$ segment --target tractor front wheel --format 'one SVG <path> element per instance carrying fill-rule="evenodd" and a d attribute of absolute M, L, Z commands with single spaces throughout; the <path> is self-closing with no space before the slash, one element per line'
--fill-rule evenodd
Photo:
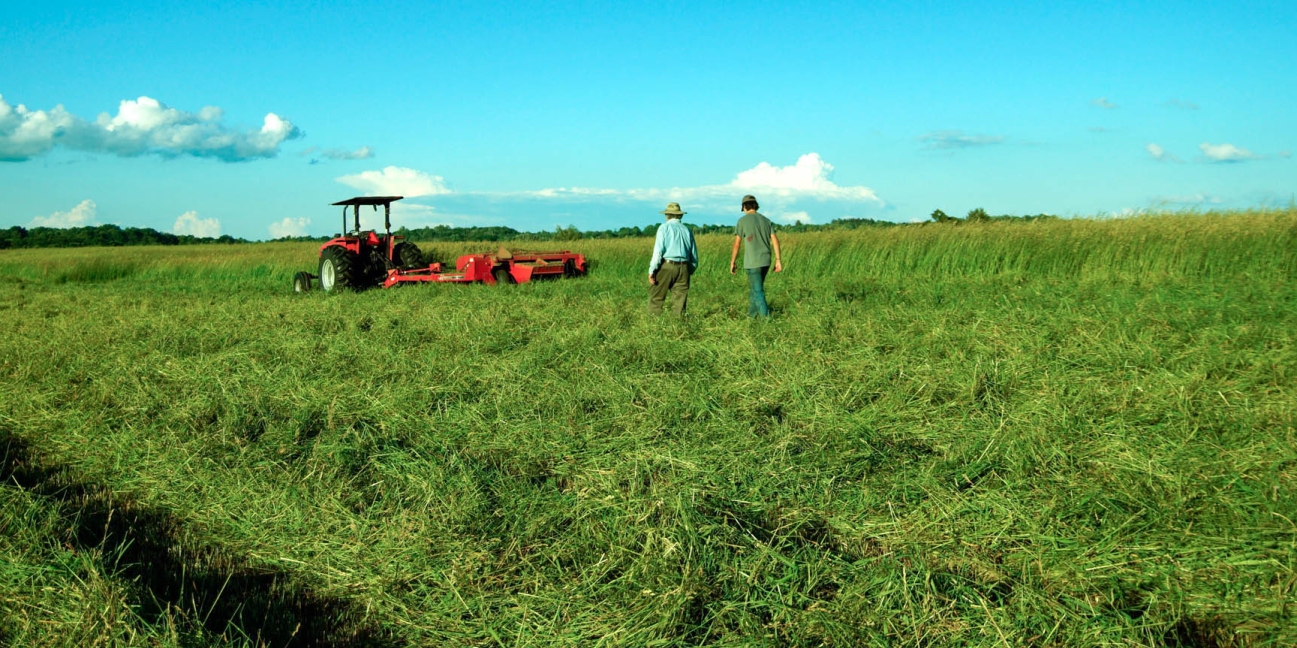
<path fill-rule="evenodd" d="M 306 272 L 299 272 L 294 275 L 293 282 L 293 289 L 295 293 L 305 293 L 311 290 L 311 283 L 312 275 Z"/>
<path fill-rule="evenodd" d="M 363 274 L 357 255 L 341 247 L 328 247 L 321 253 L 319 269 L 319 278 L 320 288 L 326 292 L 338 292 L 344 290 L 359 290 L 362 286 L 362 278 Z"/>

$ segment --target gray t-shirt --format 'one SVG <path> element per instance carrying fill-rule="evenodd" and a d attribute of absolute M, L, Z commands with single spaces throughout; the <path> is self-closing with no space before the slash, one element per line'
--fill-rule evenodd
<path fill-rule="evenodd" d="M 770 266 L 772 257 L 771 238 L 773 227 L 771 221 L 758 212 L 747 213 L 739 219 L 733 233 L 743 241 L 744 255 L 744 269 L 752 269 Z"/>

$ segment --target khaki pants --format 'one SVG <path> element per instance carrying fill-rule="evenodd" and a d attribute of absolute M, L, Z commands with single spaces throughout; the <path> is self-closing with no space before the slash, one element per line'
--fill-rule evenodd
<path fill-rule="evenodd" d="M 675 263 L 669 262 L 663 262 L 656 274 L 657 284 L 649 286 L 649 297 L 648 310 L 650 314 L 658 314 L 662 312 L 663 305 L 669 292 L 671 296 L 673 310 L 676 315 L 684 315 L 687 304 L 687 297 L 690 285 L 690 271 L 687 263 Z"/>

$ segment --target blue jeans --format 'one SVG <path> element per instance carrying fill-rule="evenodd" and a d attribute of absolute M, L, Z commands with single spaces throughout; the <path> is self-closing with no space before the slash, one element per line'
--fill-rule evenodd
<path fill-rule="evenodd" d="M 769 266 L 751 269 L 746 269 L 750 290 L 749 309 L 748 313 L 749 317 L 770 317 L 770 311 L 766 299 L 764 289 L 764 282 L 769 269 Z"/>

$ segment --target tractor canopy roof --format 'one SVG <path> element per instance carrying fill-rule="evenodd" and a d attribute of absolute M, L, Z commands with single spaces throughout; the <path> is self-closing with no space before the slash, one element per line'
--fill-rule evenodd
<path fill-rule="evenodd" d="M 365 197 L 356 197 L 333 203 L 332 205 L 352 206 L 359 205 L 388 205 L 393 202 L 403 199 L 403 196 L 369 196 Z"/>

